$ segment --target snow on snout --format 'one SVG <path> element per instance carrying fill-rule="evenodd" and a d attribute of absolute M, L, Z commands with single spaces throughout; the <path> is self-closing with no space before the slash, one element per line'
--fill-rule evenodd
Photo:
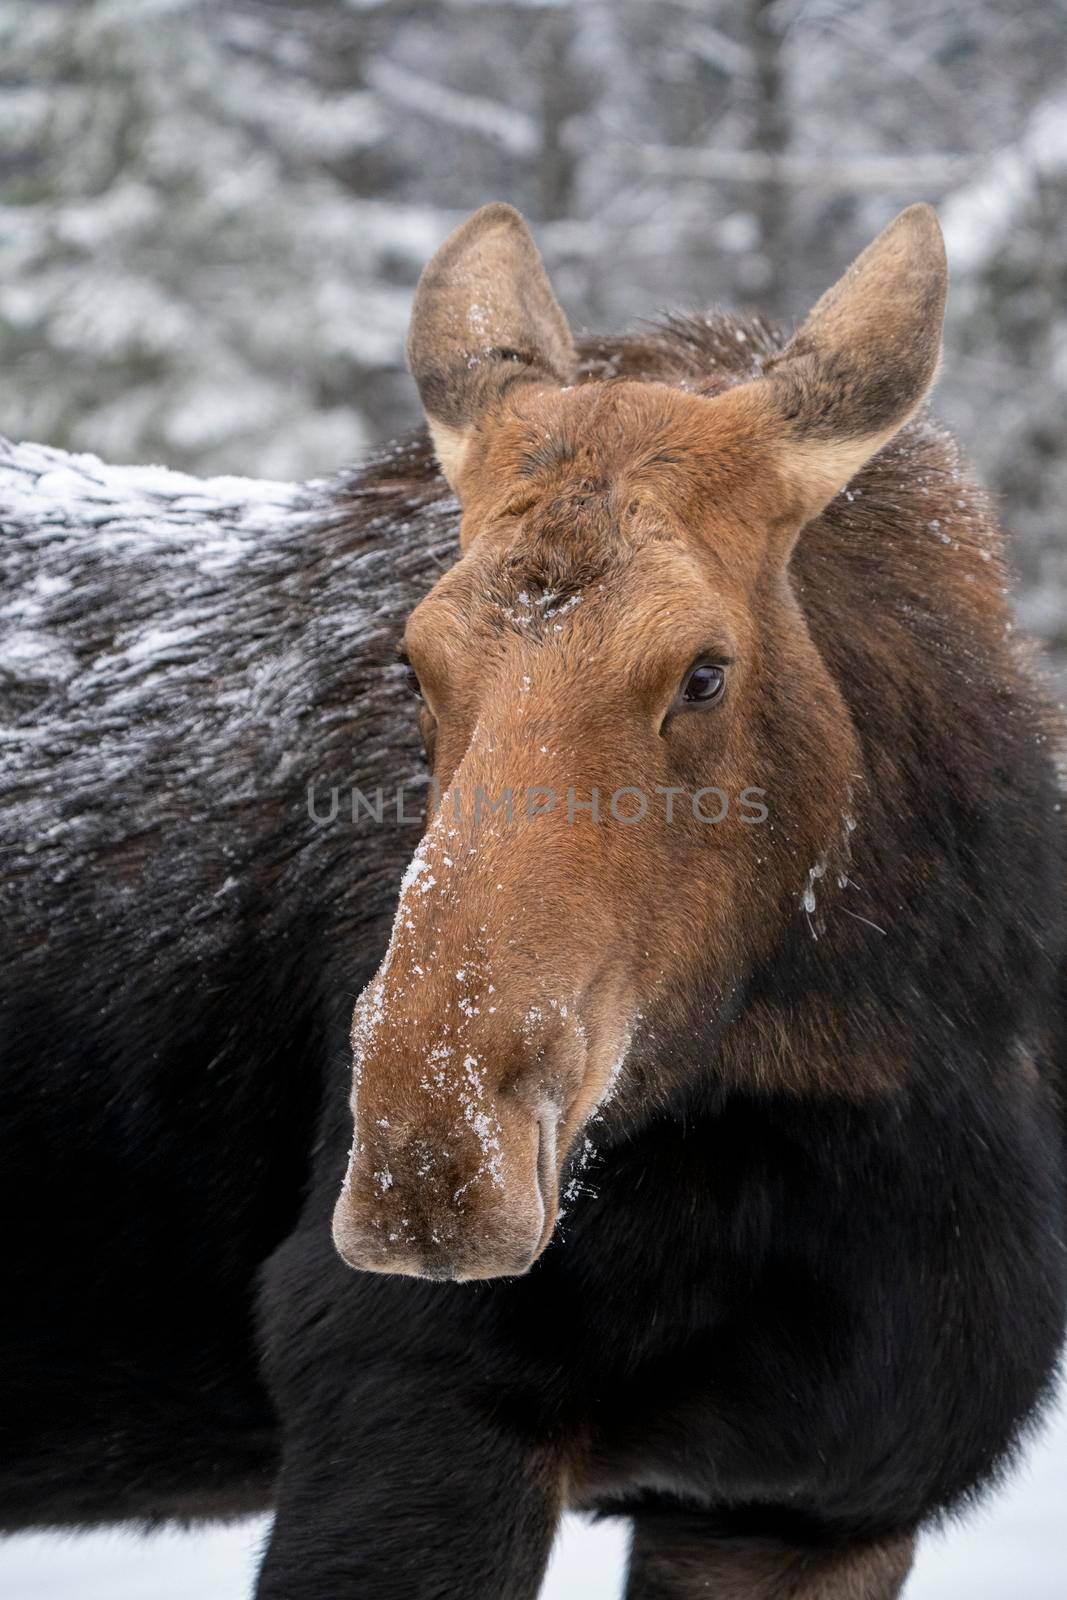
<path fill-rule="evenodd" d="M 417 920 L 427 896 L 445 890 L 444 878 L 455 866 L 447 852 L 444 815 L 439 814 L 421 841 L 403 877 L 390 943 L 380 968 L 357 1003 L 352 1028 L 356 1129 L 352 1158 L 366 1151 L 360 1132 L 359 1100 L 365 1069 L 376 1053 L 390 1046 L 417 1052 L 417 1091 L 427 1110 L 434 1110 L 433 1125 L 445 1128 L 457 1119 L 471 1131 L 480 1154 L 479 1164 L 452 1198 L 459 1203 L 464 1192 L 483 1179 L 499 1190 L 504 1187 L 504 1133 L 488 1082 L 486 1065 L 472 1032 L 480 1016 L 496 1014 L 496 987 L 491 980 L 483 951 L 470 950 L 444 983 L 437 982 L 431 1013 L 435 1027 L 429 1040 L 419 1039 L 420 1006 L 416 987 L 434 977 L 441 979 L 436 936 L 418 961 L 409 963 L 407 980 L 401 978 L 398 954 L 421 926 Z M 423 1154 L 416 1177 L 427 1179 L 433 1176 L 432 1164 Z M 379 1173 L 375 1179 L 383 1195 L 396 1179 L 390 1171 L 388 1184 Z"/>

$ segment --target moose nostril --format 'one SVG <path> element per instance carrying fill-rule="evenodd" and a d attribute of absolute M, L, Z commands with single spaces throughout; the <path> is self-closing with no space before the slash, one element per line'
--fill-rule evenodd
<path fill-rule="evenodd" d="M 539 1118 L 539 1141 L 537 1161 L 537 1175 L 542 1201 L 547 1212 L 550 1205 L 556 1179 L 556 1155 L 559 1112 L 554 1106 L 543 1110 Z"/>

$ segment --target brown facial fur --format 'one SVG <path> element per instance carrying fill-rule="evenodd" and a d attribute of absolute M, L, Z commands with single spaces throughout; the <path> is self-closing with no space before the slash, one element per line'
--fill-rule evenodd
<path fill-rule="evenodd" d="M 444 801 L 436 810 L 402 895 L 387 960 L 356 1009 L 355 1145 L 334 1228 L 339 1251 L 355 1266 L 436 1276 L 477 1277 L 524 1271 L 552 1237 L 561 1169 L 595 1110 L 609 1121 L 670 1082 L 655 1039 L 684 1023 L 696 994 L 705 1011 L 726 1008 L 738 985 L 790 922 L 845 879 L 859 765 L 856 729 L 796 599 L 789 563 L 800 528 L 909 415 L 935 373 L 944 260 L 931 214 L 913 207 L 871 248 L 761 378 L 695 395 L 660 382 L 614 381 L 558 387 L 568 351 L 539 261 L 515 213 L 487 207 L 446 244 L 421 285 L 409 349 L 446 467 L 463 503 L 462 558 L 411 616 L 404 642 L 425 694 L 424 727 Z M 729 664 L 721 705 L 672 709 L 688 668 L 700 658 Z M 492 310 L 492 342 L 469 358 L 468 324 L 459 314 L 471 285 Z M 715 828 L 693 816 L 688 796 L 710 785 L 726 792 L 732 809 Z M 587 810 L 623 788 L 642 793 L 649 811 L 639 822 Z M 749 1071 L 776 1076 L 776 1023 L 770 1019 Z M 760 825 L 746 819 L 736 797 L 765 790 L 770 816 Z M 472 811 L 479 793 L 497 801 L 511 791 L 513 812 Z M 528 818 L 529 796 L 552 789 L 557 806 Z M 668 821 L 666 788 L 685 793 Z M 892 1076 L 872 1062 L 871 1085 Z"/>

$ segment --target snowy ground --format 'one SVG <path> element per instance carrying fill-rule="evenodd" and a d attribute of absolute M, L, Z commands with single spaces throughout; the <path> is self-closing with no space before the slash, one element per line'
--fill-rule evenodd
<path fill-rule="evenodd" d="M 0 1600 L 191 1600 L 248 1600 L 256 1558 L 268 1528 L 264 1521 L 195 1533 L 170 1533 L 141 1538 L 120 1533 L 16 1537 L 0 1544 Z M 1062 1600 L 1067 1591 L 1067 1389 L 1058 1412 L 1012 1485 L 991 1506 L 945 1537 L 926 1540 L 906 1600 Z M 623 1530 L 610 1525 L 588 1526 L 572 1517 L 558 1542 L 542 1600 L 618 1600 L 625 1557 Z"/>

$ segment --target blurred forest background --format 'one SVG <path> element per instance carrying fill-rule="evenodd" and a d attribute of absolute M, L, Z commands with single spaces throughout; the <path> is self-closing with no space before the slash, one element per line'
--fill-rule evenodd
<path fill-rule="evenodd" d="M 625 326 L 662 308 L 753 307 L 794 319 L 901 205 L 922 197 L 939 205 L 954 274 L 946 366 L 936 402 L 999 494 L 1015 534 L 1022 620 L 1067 661 L 1067 36 L 1067 0 L 0 0 L 0 432 L 128 461 L 292 479 L 327 473 L 417 420 L 412 386 L 403 374 L 402 347 L 413 284 L 426 258 L 460 216 L 491 197 L 512 200 L 532 221 L 572 323 L 596 329 Z"/>

